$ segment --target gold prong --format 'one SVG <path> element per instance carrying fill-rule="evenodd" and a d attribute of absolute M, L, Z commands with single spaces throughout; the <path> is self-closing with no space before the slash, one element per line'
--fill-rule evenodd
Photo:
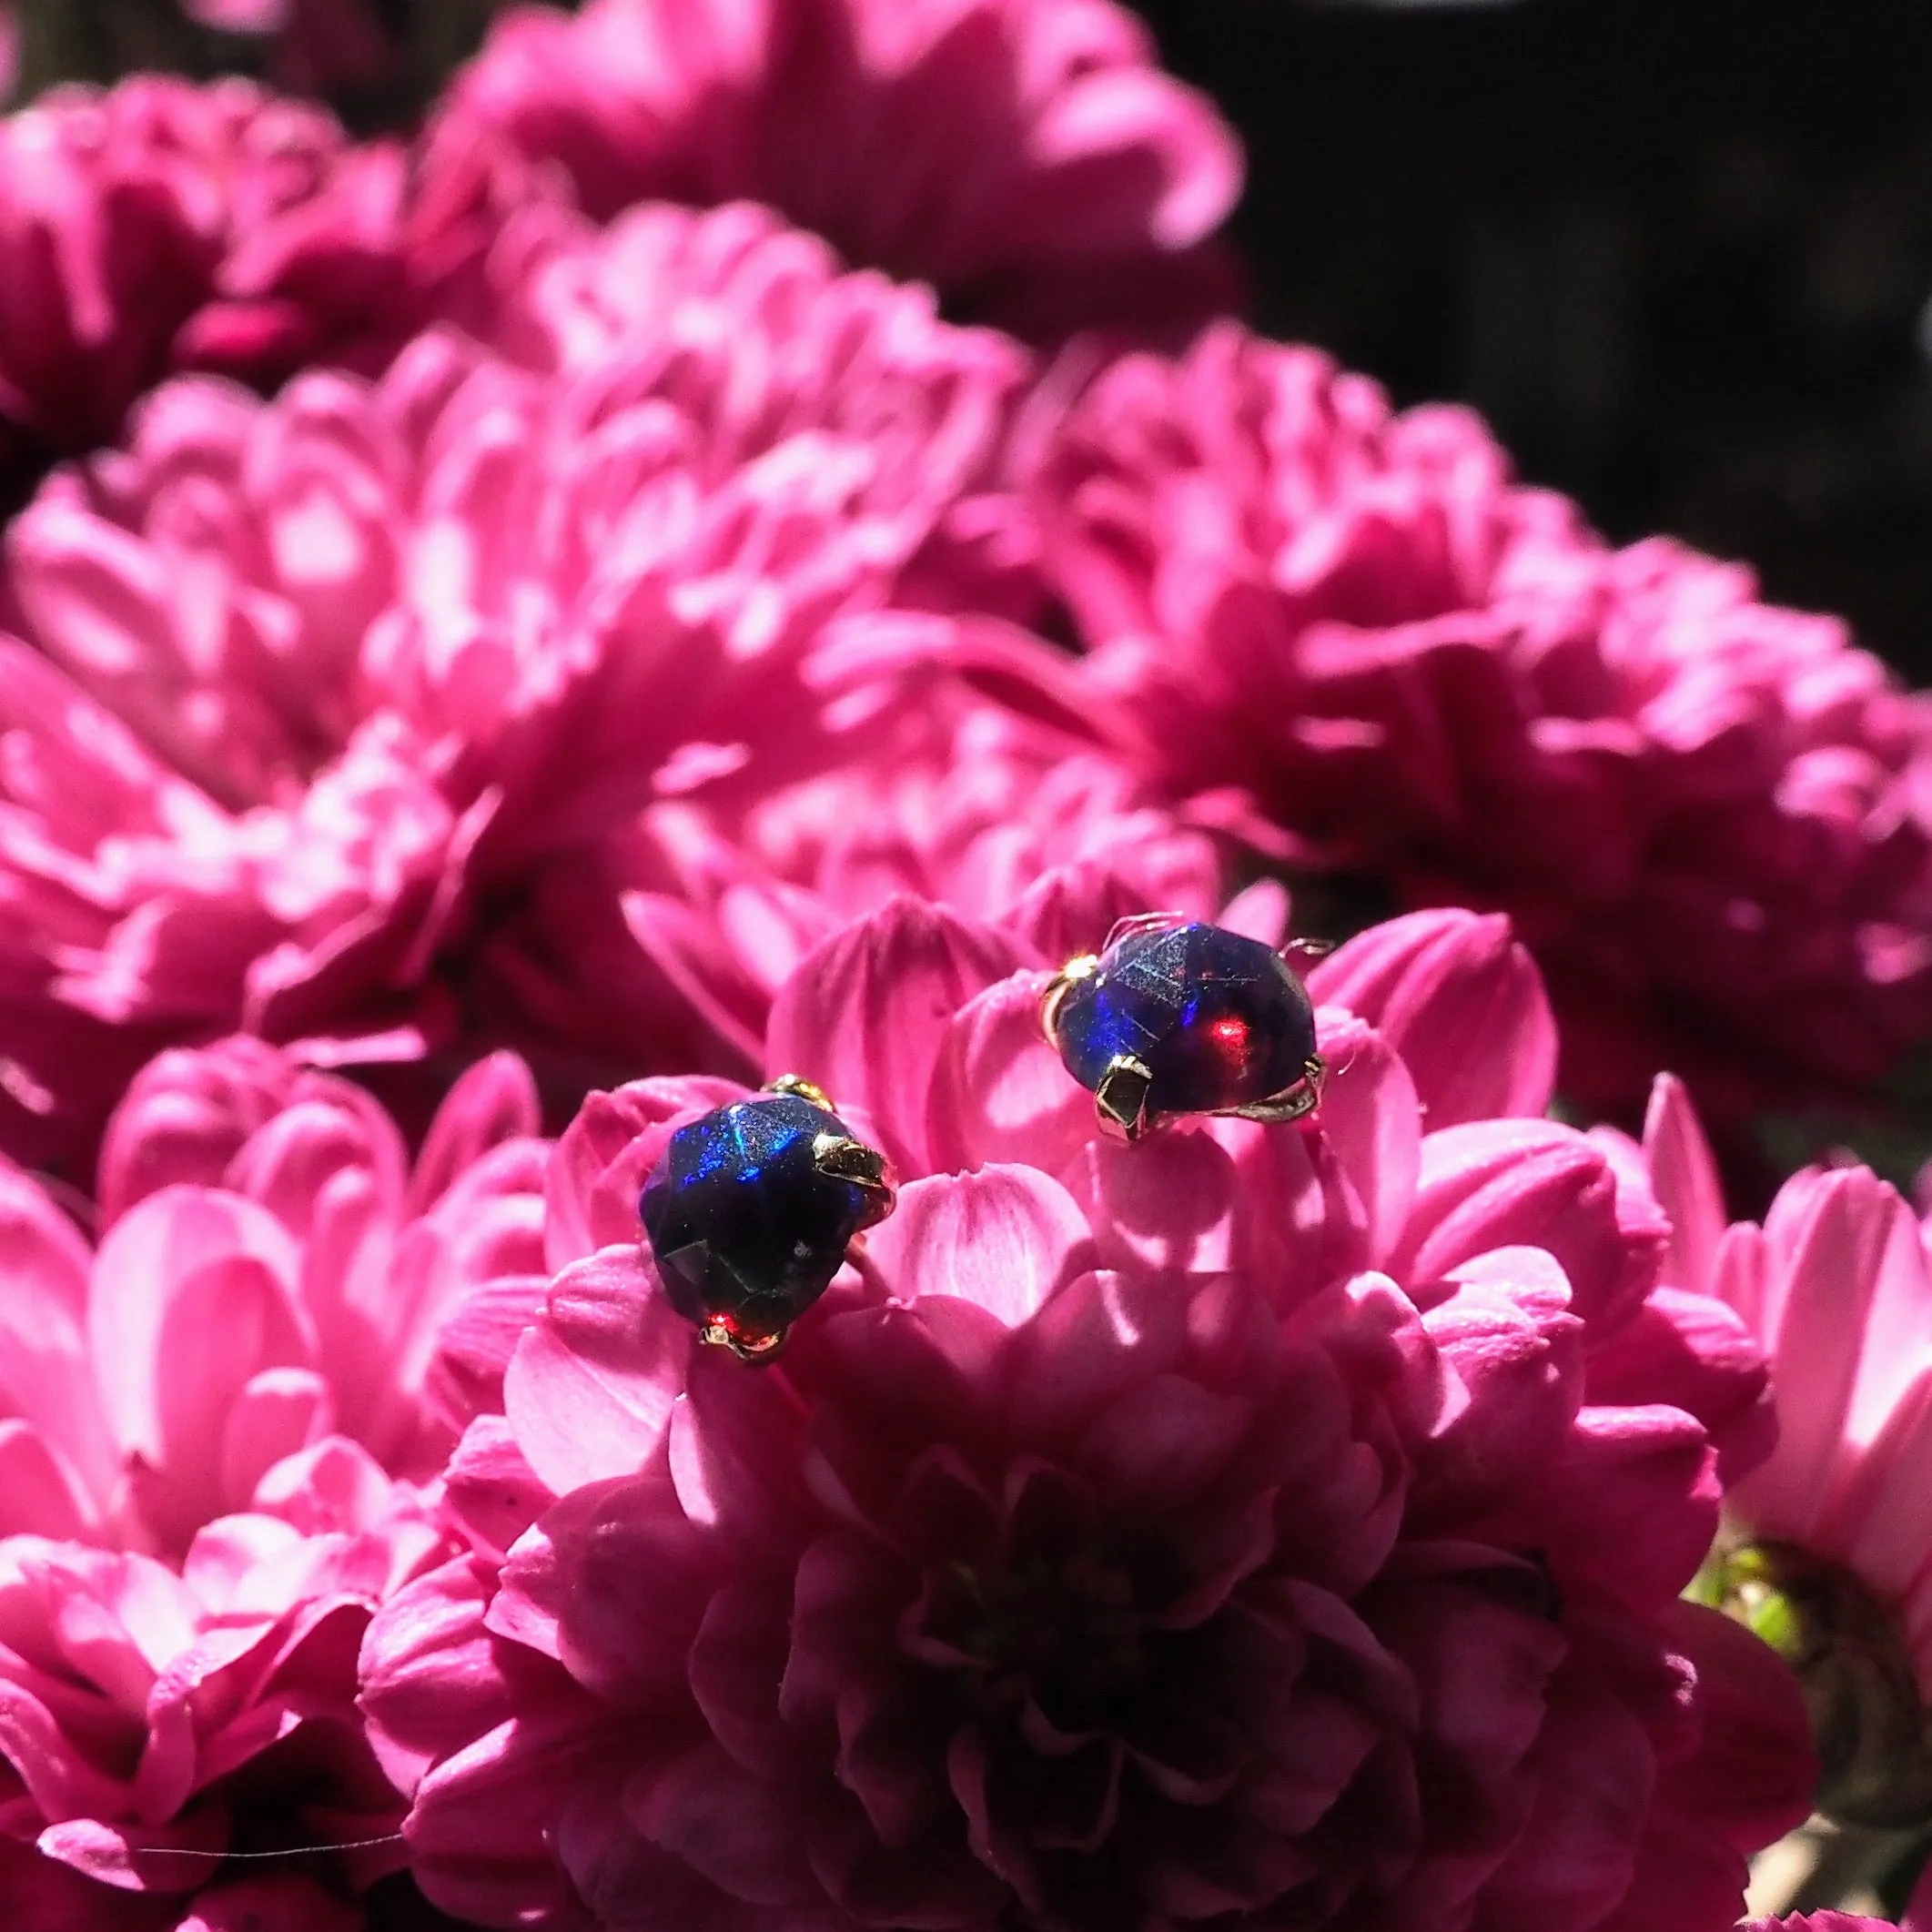
<path fill-rule="evenodd" d="M 1248 1105 L 1214 1110 L 1219 1116 L 1276 1124 L 1299 1120 L 1313 1113 L 1320 1103 L 1327 1077 L 1327 1064 L 1318 1056 L 1312 1056 L 1304 1064 L 1303 1077 L 1279 1093 Z"/>
<path fill-rule="evenodd" d="M 1103 954 L 1109 950 L 1122 939 L 1138 932 L 1189 924 L 1189 915 L 1178 910 L 1168 910 L 1125 915 L 1116 920 L 1108 934 L 1101 948 Z"/>
<path fill-rule="evenodd" d="M 814 1106 L 829 1112 L 834 1110 L 832 1101 L 821 1087 L 800 1075 L 787 1073 L 779 1076 L 765 1084 L 764 1092 L 801 1098 Z"/>
<path fill-rule="evenodd" d="M 1284 942 L 1280 950 L 1284 959 L 1299 959 L 1312 962 L 1324 958 L 1335 950 L 1335 941 L 1316 937 L 1294 937 Z"/>
<path fill-rule="evenodd" d="M 813 1165 L 822 1174 L 855 1184 L 867 1198 L 866 1216 L 860 1224 L 862 1229 L 877 1224 L 892 1212 L 896 1196 L 889 1163 L 881 1152 L 853 1138 L 824 1131 L 814 1138 Z"/>
<path fill-rule="evenodd" d="M 713 1320 L 698 1330 L 701 1344 L 725 1348 L 741 1360 L 754 1366 L 767 1364 L 774 1360 L 783 1349 L 789 1333 L 788 1328 L 754 1340 L 737 1335 L 724 1322 Z"/>
<path fill-rule="evenodd" d="M 1094 1090 L 1097 1119 L 1104 1134 L 1132 1144 L 1147 1131 L 1149 1122 L 1147 1103 L 1153 1078 L 1151 1070 L 1142 1062 L 1128 1055 L 1118 1055 L 1110 1061 Z"/>
<path fill-rule="evenodd" d="M 1043 992 L 1039 1010 L 1041 1030 L 1048 1044 L 1058 1050 L 1058 1042 L 1056 1029 L 1058 1011 L 1066 996 L 1077 984 L 1093 976 L 1098 968 L 1099 957 L 1094 954 L 1085 954 L 1068 960 L 1054 976 Z"/>

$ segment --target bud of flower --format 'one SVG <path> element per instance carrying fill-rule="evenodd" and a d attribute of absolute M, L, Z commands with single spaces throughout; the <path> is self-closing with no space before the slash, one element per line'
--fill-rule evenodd
<path fill-rule="evenodd" d="M 1915 1826 L 1932 1820 L 1932 1739 L 1905 1643 L 1886 1610 L 1851 1572 L 1788 1543 L 1765 1540 L 1715 1554 L 1691 1593 L 1751 1628 L 1785 1659 L 1799 1680 L 1808 1707 L 1820 1768 L 1816 1807 L 1841 1823 L 1883 1828 Z"/>

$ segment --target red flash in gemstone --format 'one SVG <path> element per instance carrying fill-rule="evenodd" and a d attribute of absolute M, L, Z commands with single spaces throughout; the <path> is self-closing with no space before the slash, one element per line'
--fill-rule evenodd
<path fill-rule="evenodd" d="M 1232 1058 L 1246 1061 L 1249 1049 L 1249 1030 L 1246 1023 L 1237 1017 L 1227 1017 L 1213 1022 L 1209 1030 L 1216 1044 L 1227 1049 Z"/>

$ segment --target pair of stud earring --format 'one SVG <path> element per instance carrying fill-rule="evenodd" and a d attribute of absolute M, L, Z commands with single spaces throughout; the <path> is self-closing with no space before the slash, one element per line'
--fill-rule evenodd
<path fill-rule="evenodd" d="M 1327 1069 L 1317 1052 L 1312 1003 L 1285 958 L 1265 944 L 1210 925 L 1150 914 L 1118 923 L 1100 953 L 1073 958 L 1051 980 L 1041 1000 L 1041 1027 L 1073 1077 L 1093 1094 L 1100 1131 L 1129 1144 L 1177 1116 L 1212 1114 L 1280 1123 L 1310 1116 L 1319 1105 Z M 821 1088 L 787 1074 L 759 1095 L 710 1112 L 674 1133 L 642 1189 L 640 1217 L 668 1300 L 699 1329 L 700 1339 L 756 1363 L 776 1356 L 793 1322 L 828 1288 L 856 1237 L 891 1213 L 895 1193 L 886 1157 L 855 1137 Z M 1303 942 L 1292 948 L 1306 956 L 1321 949 Z"/>

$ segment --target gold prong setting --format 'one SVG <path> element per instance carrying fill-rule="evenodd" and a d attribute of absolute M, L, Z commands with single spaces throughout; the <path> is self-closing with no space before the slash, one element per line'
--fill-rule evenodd
<path fill-rule="evenodd" d="M 1051 979 L 1042 994 L 1039 1009 L 1041 1029 L 1048 1043 L 1057 1049 L 1057 1021 L 1060 1007 L 1070 993 L 1083 982 L 1092 978 L 1099 969 L 1100 955 L 1084 954 L 1068 960 Z"/>
<path fill-rule="evenodd" d="M 880 1151 L 849 1135 L 824 1131 L 815 1138 L 813 1148 L 813 1163 L 819 1174 L 850 1183 L 865 1194 L 867 1206 L 858 1231 L 879 1224 L 893 1211 L 897 1197 L 888 1161 Z"/>
<path fill-rule="evenodd" d="M 787 1073 L 777 1076 L 766 1084 L 762 1091 L 768 1094 L 799 1098 L 824 1112 L 831 1113 L 836 1111 L 824 1089 L 801 1076 Z"/>

